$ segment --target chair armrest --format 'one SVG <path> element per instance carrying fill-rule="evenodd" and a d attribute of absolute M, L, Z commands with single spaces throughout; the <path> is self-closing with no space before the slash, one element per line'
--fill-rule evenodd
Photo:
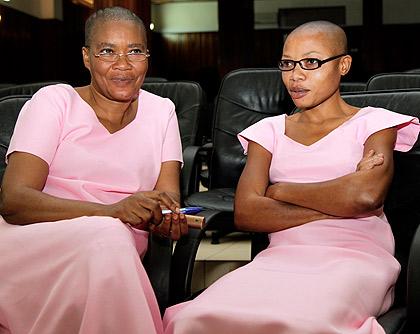
<path fill-rule="evenodd" d="M 205 217 L 206 223 L 203 229 L 191 228 L 189 229 L 189 233 L 178 240 L 175 247 L 172 258 L 171 270 L 170 305 L 185 301 L 191 294 L 191 284 L 194 265 L 199 245 L 201 241 L 205 236 L 206 230 L 212 226 L 212 222 L 216 220 L 218 215 L 222 214 L 222 211 L 214 210 L 205 210 L 200 212 L 199 216 Z"/>
<path fill-rule="evenodd" d="M 420 310 L 420 228 L 418 227 L 415 234 L 411 245 L 407 273 L 407 328 L 416 328 L 416 332 L 420 327 L 420 322 L 419 318 Z"/>
<path fill-rule="evenodd" d="M 148 249 L 142 261 L 147 273 L 157 299 L 162 316 L 169 303 L 170 295 L 170 272 L 172 257 L 173 241 L 167 238 L 162 238 L 149 232 Z"/>
<path fill-rule="evenodd" d="M 182 198 L 185 198 L 191 194 L 199 190 L 199 177 L 201 169 L 201 165 L 200 161 L 199 153 L 201 149 L 201 146 L 187 146 L 183 151 L 183 155 L 184 165 L 181 171 L 181 190 Z"/>

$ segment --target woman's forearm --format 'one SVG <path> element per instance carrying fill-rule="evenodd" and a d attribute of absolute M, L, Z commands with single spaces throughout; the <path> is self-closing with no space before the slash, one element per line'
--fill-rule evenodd
<path fill-rule="evenodd" d="M 253 195 L 246 198 L 241 198 L 235 199 L 235 224 L 240 230 L 258 232 L 265 232 L 270 233 L 301 225 L 307 223 L 317 220 L 332 218 L 333 216 L 311 209 L 261 196 L 257 195 Z"/>
<path fill-rule="evenodd" d="M 29 188 L 20 188 L 13 191 L 1 191 L 0 213 L 8 223 L 13 224 L 24 225 L 34 223 L 56 221 L 66 219 L 70 219 L 82 216 L 95 216 L 93 215 L 103 216 L 107 215 L 107 206 L 102 204 L 90 202 L 73 200 L 63 199 L 46 194 L 40 191 Z"/>
<path fill-rule="evenodd" d="M 378 185 L 370 176 L 373 171 L 363 171 L 349 174 L 339 178 L 323 182 L 313 183 L 280 183 L 270 186 L 267 190 L 266 195 L 273 199 L 278 200 L 312 209 L 335 216 L 346 217 L 358 216 L 377 209 L 383 205 L 383 201 L 385 197 L 386 189 Z"/>

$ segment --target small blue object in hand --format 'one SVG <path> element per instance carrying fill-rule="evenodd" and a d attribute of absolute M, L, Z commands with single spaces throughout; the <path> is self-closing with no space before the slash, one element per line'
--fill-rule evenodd
<path fill-rule="evenodd" d="M 180 209 L 180 213 L 187 214 L 195 214 L 200 212 L 203 211 L 203 207 L 200 207 L 195 206 L 191 207 L 185 207 Z M 172 211 L 168 209 L 163 209 L 162 212 L 162 214 L 167 214 L 172 213 Z"/>

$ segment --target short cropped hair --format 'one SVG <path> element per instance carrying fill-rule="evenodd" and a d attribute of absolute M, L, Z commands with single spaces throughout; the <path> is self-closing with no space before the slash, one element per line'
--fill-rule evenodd
<path fill-rule="evenodd" d="M 348 53 L 347 39 L 345 31 L 338 25 L 329 21 L 320 20 L 318 21 L 311 21 L 300 25 L 291 32 L 291 33 L 304 31 L 321 32 L 329 35 L 331 40 L 334 44 L 336 51 L 340 53 Z"/>
<path fill-rule="evenodd" d="M 98 10 L 91 15 L 89 17 L 86 21 L 85 26 L 85 46 L 89 46 L 91 42 L 93 32 L 95 27 L 98 23 L 102 23 L 112 21 L 127 21 L 132 22 L 138 25 L 143 34 L 145 39 L 147 38 L 146 29 L 144 24 L 142 20 L 138 16 L 128 9 L 121 7 L 116 6 L 114 7 L 110 7 Z"/>

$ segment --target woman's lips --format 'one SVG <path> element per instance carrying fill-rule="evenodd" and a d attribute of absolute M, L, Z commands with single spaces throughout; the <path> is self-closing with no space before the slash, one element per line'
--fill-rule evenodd
<path fill-rule="evenodd" d="M 130 83 L 131 83 L 132 79 L 128 77 L 114 77 L 116 78 L 112 78 L 112 82 L 113 82 L 117 85 L 126 85 Z"/>
<path fill-rule="evenodd" d="M 309 90 L 301 88 L 296 88 L 298 89 L 291 89 L 289 92 L 290 95 L 293 100 L 299 99 L 304 97 L 305 96 L 309 93 Z"/>

